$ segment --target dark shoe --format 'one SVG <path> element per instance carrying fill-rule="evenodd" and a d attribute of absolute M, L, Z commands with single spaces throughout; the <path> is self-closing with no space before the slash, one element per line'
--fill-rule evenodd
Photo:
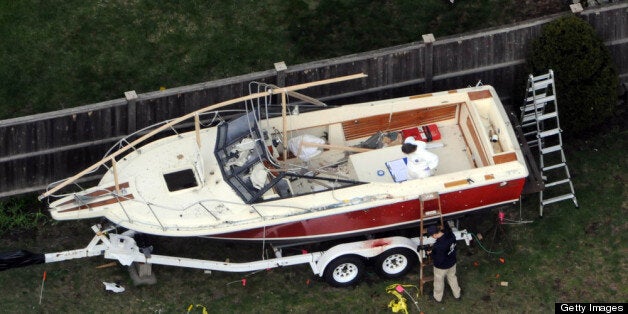
<path fill-rule="evenodd" d="M 461 301 L 462 299 L 462 293 L 459 294 L 461 295 L 457 298 L 454 297 L 455 300 L 457 301 Z"/>
<path fill-rule="evenodd" d="M 436 300 L 432 294 L 430 294 L 429 297 L 430 300 L 437 303 L 441 304 L 443 303 L 441 299 L 441 301 Z"/>

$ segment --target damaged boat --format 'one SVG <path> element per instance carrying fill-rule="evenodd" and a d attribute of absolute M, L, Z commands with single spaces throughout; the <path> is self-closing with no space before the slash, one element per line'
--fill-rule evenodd
<path fill-rule="evenodd" d="M 418 226 L 421 220 L 455 216 L 518 201 L 520 197 L 528 171 L 512 126 L 494 88 L 487 85 L 406 97 L 346 105 L 299 113 L 288 101 L 293 98 L 317 104 L 321 103 L 297 92 L 315 86 L 362 78 L 363 73 L 349 76 L 285 87 L 257 83 L 258 90 L 249 95 L 210 106 L 170 121 L 165 121 L 119 142 L 102 160 L 72 177 L 52 184 L 39 198 L 50 200 L 50 213 L 55 220 L 67 220 L 103 217 L 118 226 L 142 233 L 177 237 L 200 236 L 223 239 L 280 243 L 313 242 Z M 401 150 L 405 142 L 418 146 L 437 156 L 437 164 L 425 177 L 415 178 L 408 170 L 414 158 Z M 98 185 L 76 191 L 68 191 L 80 178 L 105 167 Z M 246 110 L 238 117 L 226 119 L 227 106 L 244 103 Z M 186 125 L 188 130 L 178 133 L 177 127 Z M 423 216 L 431 212 L 439 215 Z"/>

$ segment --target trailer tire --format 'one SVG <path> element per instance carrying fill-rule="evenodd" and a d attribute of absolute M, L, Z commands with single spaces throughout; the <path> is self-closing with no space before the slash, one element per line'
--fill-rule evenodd
<path fill-rule="evenodd" d="M 346 287 L 354 285 L 361 281 L 365 270 L 365 264 L 363 258 L 353 255 L 344 255 L 346 256 L 341 256 L 333 260 L 326 266 L 323 277 L 328 284 L 335 287 Z"/>
<path fill-rule="evenodd" d="M 376 271 L 380 277 L 387 279 L 399 278 L 402 277 L 410 271 L 416 263 L 418 259 L 416 253 L 409 249 L 405 248 L 393 248 L 386 251 L 375 258 L 375 267 Z"/>

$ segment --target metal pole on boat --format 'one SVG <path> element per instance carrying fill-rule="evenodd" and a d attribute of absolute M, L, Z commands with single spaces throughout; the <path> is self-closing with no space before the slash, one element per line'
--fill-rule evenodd
<path fill-rule="evenodd" d="M 198 148 L 202 147 L 201 146 L 200 133 L 200 120 L 199 115 L 197 112 L 194 117 L 195 129 L 196 140 Z"/>
<path fill-rule="evenodd" d="M 287 139 L 287 126 L 286 105 L 286 93 L 285 91 L 281 93 L 282 107 L 283 130 L 283 147 L 284 145 L 283 154 L 283 159 L 284 163 L 287 162 L 287 150 L 288 146 Z"/>
<path fill-rule="evenodd" d="M 117 163 L 114 157 L 111 158 L 113 173 L 115 186 L 115 190 L 117 195 L 120 195 L 120 191 L 118 174 L 117 169 Z"/>

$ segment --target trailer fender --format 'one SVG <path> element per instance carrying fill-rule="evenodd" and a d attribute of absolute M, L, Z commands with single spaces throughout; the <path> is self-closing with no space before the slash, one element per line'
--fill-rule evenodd
<path fill-rule="evenodd" d="M 351 255 L 356 255 L 365 259 L 369 259 L 375 257 L 384 252 L 390 249 L 397 248 L 406 248 L 416 253 L 418 258 L 417 245 L 410 238 L 396 236 L 398 237 L 392 237 L 345 243 L 333 247 L 324 252 L 316 261 L 312 266 L 314 273 L 321 277 L 323 276 L 324 271 L 328 264 L 340 256 Z"/>

